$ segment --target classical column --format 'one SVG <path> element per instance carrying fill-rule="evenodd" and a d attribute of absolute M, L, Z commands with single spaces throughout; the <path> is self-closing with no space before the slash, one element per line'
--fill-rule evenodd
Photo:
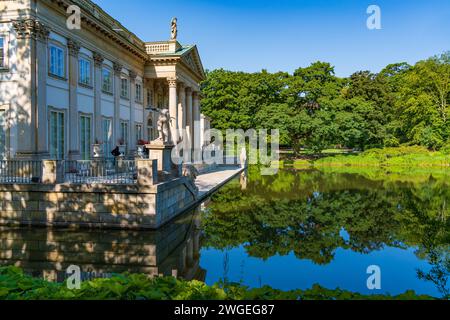
<path fill-rule="evenodd" d="M 194 266 L 195 262 L 194 257 L 194 242 L 191 238 L 187 240 L 186 245 L 186 265 L 187 267 L 191 267 Z"/>
<path fill-rule="evenodd" d="M 170 125 L 171 129 L 172 140 L 174 144 L 178 143 L 179 139 L 178 130 L 178 113 L 177 90 L 177 79 L 175 78 L 168 78 L 169 92 L 169 111 L 171 119 Z"/>
<path fill-rule="evenodd" d="M 186 124 L 187 140 L 187 144 L 191 150 L 190 156 L 192 157 L 192 132 L 193 128 L 192 117 L 192 102 L 193 104 L 192 97 L 192 90 L 190 87 L 186 89 Z"/>
<path fill-rule="evenodd" d="M 98 141 L 102 141 L 102 116 L 101 105 L 102 83 L 102 71 L 104 59 L 102 55 L 98 53 L 94 52 L 94 141 L 92 142 Z"/>
<path fill-rule="evenodd" d="M 24 158 L 48 157 L 47 128 L 47 109 L 46 84 L 48 71 L 47 58 L 47 43 L 50 30 L 38 20 L 32 19 L 13 21 L 13 27 L 17 34 L 17 44 L 16 44 L 18 60 L 23 63 L 17 66 L 17 72 L 22 75 L 17 82 L 17 106 L 15 106 L 17 121 L 17 145 L 16 156 Z"/>
<path fill-rule="evenodd" d="M 78 57 L 80 49 L 80 44 L 72 39 L 68 39 L 67 45 L 69 53 L 69 118 L 67 123 L 69 132 L 69 150 L 68 154 L 70 160 L 78 160 L 80 157 L 79 134 L 78 111 L 78 101 L 77 97 L 78 79 Z"/>
<path fill-rule="evenodd" d="M 193 130 L 193 140 L 194 156 L 194 160 L 197 161 L 201 161 L 201 136 L 203 133 L 202 131 L 201 133 L 200 110 L 199 92 L 194 92 L 193 95 L 193 123 L 194 121 Z"/>
<path fill-rule="evenodd" d="M 178 125 L 180 137 L 183 139 L 185 139 L 183 128 L 184 130 L 186 126 L 186 115 L 185 110 L 186 100 L 185 87 L 183 83 L 179 82 L 178 85 Z"/>
<path fill-rule="evenodd" d="M 202 113 L 200 116 L 200 130 L 202 134 L 201 133 L 200 139 L 200 143 L 202 147 L 206 144 L 204 135 L 207 130 L 207 122 L 206 118 Z"/>
<path fill-rule="evenodd" d="M 121 89 L 121 77 L 123 66 L 116 62 L 113 64 L 114 72 L 114 109 L 113 132 L 113 149 L 117 145 L 120 138 L 120 111 Z"/>
<path fill-rule="evenodd" d="M 129 154 L 133 154 L 136 150 L 136 146 L 137 142 L 135 136 L 135 111 L 136 89 L 136 80 L 137 76 L 136 72 L 132 71 L 129 71 L 130 83 L 130 118 L 129 141 L 126 142 L 129 146 L 128 150 Z"/>

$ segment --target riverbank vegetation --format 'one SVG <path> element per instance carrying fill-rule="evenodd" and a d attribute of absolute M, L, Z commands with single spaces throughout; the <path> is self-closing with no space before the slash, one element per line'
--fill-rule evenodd
<path fill-rule="evenodd" d="M 431 151 L 424 147 L 414 146 L 409 147 L 400 147 L 394 148 L 372 149 L 359 153 L 348 153 L 322 154 L 318 156 L 303 156 L 299 158 L 290 159 L 287 157 L 279 163 L 282 166 L 300 168 L 314 167 L 319 169 L 325 167 L 375 167 L 397 169 L 406 167 L 411 168 L 443 168 L 450 167 L 450 150 L 443 148 L 439 151 Z"/>
<path fill-rule="evenodd" d="M 264 70 L 256 73 L 233 72 L 220 69 L 208 73 L 207 79 L 202 85 L 202 112 L 212 118 L 212 127 L 220 130 L 260 128 L 281 130 L 281 145 L 293 148 L 298 156 L 304 148 L 316 153 L 332 147 L 336 147 L 362 151 L 377 148 L 418 145 L 434 151 L 450 148 L 450 110 L 448 106 L 450 101 L 450 52 L 418 62 L 414 65 L 403 63 L 397 63 L 386 66 L 381 72 L 359 71 L 346 78 L 336 77 L 333 66 L 325 62 L 317 62 L 307 67 L 298 69 L 292 74 L 284 72 L 270 73 Z"/>
<path fill-rule="evenodd" d="M 68 290 L 66 283 L 53 283 L 26 275 L 21 269 L 14 267 L 1 267 L 0 272 L 0 300 L 142 300 L 282 300 L 366 300 L 370 299 L 377 300 L 430 300 L 434 298 L 423 295 L 417 295 L 412 290 L 398 296 L 382 295 L 367 296 L 342 290 L 328 290 L 317 285 L 309 290 L 303 290 L 281 291 L 266 287 L 251 289 L 241 285 L 221 283 L 211 286 L 199 281 L 186 281 L 169 277 L 150 278 L 145 275 L 117 275 L 107 279 L 98 279 L 82 282 L 80 290 Z"/>

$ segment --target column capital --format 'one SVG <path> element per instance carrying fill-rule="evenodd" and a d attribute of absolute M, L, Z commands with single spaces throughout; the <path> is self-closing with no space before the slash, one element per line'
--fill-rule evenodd
<path fill-rule="evenodd" d="M 129 77 L 131 81 L 132 81 L 136 80 L 137 76 L 137 73 L 131 70 L 129 70 Z"/>
<path fill-rule="evenodd" d="M 186 86 L 183 82 L 179 81 L 178 80 L 177 85 L 180 90 L 183 90 Z"/>
<path fill-rule="evenodd" d="M 12 22 L 13 27 L 17 34 L 17 39 L 33 39 L 47 41 L 50 33 L 50 29 L 37 19 L 24 19 L 22 20 L 16 20 Z"/>
<path fill-rule="evenodd" d="M 186 92 L 189 96 L 192 92 L 192 88 L 190 87 L 186 87 Z"/>
<path fill-rule="evenodd" d="M 105 59 L 104 58 L 100 53 L 96 52 L 94 52 L 93 55 L 94 62 L 95 66 L 100 67 L 102 66 Z"/>
<path fill-rule="evenodd" d="M 167 78 L 168 84 L 170 89 L 171 88 L 177 88 L 178 79 L 175 77 L 170 77 L 172 78 Z"/>
<path fill-rule="evenodd" d="M 117 62 L 114 62 L 113 64 L 113 68 L 116 75 L 120 75 L 122 73 L 123 65 Z"/>
<path fill-rule="evenodd" d="M 81 47 L 81 45 L 76 41 L 70 38 L 69 38 L 67 42 L 68 51 L 70 56 L 72 56 L 77 57 L 80 51 Z"/>
<path fill-rule="evenodd" d="M 193 91 L 193 97 L 195 98 L 199 98 L 200 97 L 200 93 L 197 91 Z"/>

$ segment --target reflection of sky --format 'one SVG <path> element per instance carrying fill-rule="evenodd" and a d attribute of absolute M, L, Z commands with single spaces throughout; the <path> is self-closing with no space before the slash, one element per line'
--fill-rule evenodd
<path fill-rule="evenodd" d="M 378 294 L 389 293 L 395 295 L 403 293 L 408 290 L 414 290 L 419 294 L 426 294 L 439 297 L 439 293 L 433 284 L 417 279 L 417 268 L 427 271 L 431 268 L 426 261 L 418 259 L 414 253 L 415 249 L 411 248 L 407 250 L 387 247 L 384 250 L 365 255 L 342 249 L 336 250 L 334 261 L 327 265 L 322 266 L 316 265 L 308 260 L 298 260 L 293 253 L 285 257 L 275 256 L 265 261 L 247 256 L 244 247 L 229 250 L 229 266 L 228 277 L 229 281 L 236 282 L 243 280 L 243 284 L 253 287 L 259 287 L 260 281 L 264 285 L 268 285 L 274 288 L 283 290 L 302 289 L 310 289 L 313 284 L 317 283 L 329 289 L 340 288 L 364 294 Z M 224 269 L 223 265 L 225 253 L 212 249 L 202 250 L 200 264 L 207 272 L 206 282 L 211 285 L 223 277 Z M 370 265 L 379 265 L 382 273 L 382 291 L 371 291 L 367 289 L 366 283 L 369 276 L 365 272 Z"/>

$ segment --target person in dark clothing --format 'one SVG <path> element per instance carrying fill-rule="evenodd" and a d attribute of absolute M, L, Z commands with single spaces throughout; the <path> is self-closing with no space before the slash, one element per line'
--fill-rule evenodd
<path fill-rule="evenodd" d="M 117 163 L 117 158 L 122 155 L 121 154 L 120 150 L 118 146 L 117 146 L 111 151 L 111 155 L 112 154 L 114 158 L 113 159 L 114 167 L 116 167 Z"/>
<path fill-rule="evenodd" d="M 115 158 L 120 156 L 121 154 L 118 146 L 116 146 L 115 149 L 112 150 L 111 153 Z"/>

